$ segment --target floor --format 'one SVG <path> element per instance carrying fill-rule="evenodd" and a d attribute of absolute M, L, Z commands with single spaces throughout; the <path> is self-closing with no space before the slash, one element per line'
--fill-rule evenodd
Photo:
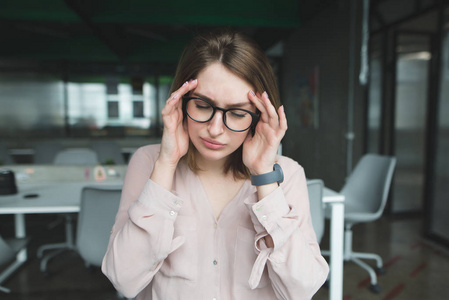
<path fill-rule="evenodd" d="M 354 227 L 354 249 L 358 251 L 371 251 L 380 254 L 383 258 L 387 272 L 378 279 L 382 289 L 381 294 L 374 294 L 370 292 L 368 274 L 351 262 L 345 263 L 344 270 L 344 300 L 368 300 L 372 299 L 383 300 L 446 299 L 449 292 L 449 285 L 447 281 L 449 268 L 449 249 L 441 247 L 421 237 L 422 221 L 418 218 L 392 220 L 387 218 L 383 218 L 371 224 L 361 224 Z M 30 247 L 30 261 L 3 284 L 13 291 L 9 294 L 0 293 L 0 300 L 38 300 L 63 299 L 67 300 L 84 299 L 114 300 L 119 298 L 111 285 L 98 269 L 87 269 L 78 255 L 74 252 L 67 252 L 56 258 L 50 264 L 51 276 L 45 277 L 39 271 L 39 262 L 35 257 L 35 251 L 38 245 L 35 238 Z M 27 224 L 30 224 L 29 233 L 34 236 L 39 236 L 39 242 L 43 239 L 47 242 L 58 241 L 64 233 L 61 224 L 49 230 L 47 225 L 55 220 L 55 216 L 27 216 Z M 0 216 L 0 224 L 2 232 L 12 232 L 12 227 L 7 225 L 14 222 L 7 216 Z M 324 285 L 313 298 L 317 300 L 328 299 L 328 288 Z M 327 248 L 329 236 L 325 235 L 322 244 L 323 249 Z"/>

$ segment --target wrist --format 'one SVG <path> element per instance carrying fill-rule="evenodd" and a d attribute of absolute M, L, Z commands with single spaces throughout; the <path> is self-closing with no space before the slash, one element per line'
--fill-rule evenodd
<path fill-rule="evenodd" d="M 276 183 L 279 185 L 283 182 L 284 179 L 284 175 L 281 166 L 276 163 L 272 166 L 270 171 L 258 174 L 253 174 L 250 176 L 252 185 L 257 186 L 261 186 Z"/>
<path fill-rule="evenodd" d="M 271 163 L 260 165 L 252 167 L 254 168 L 249 168 L 250 174 L 253 175 L 259 175 L 271 172 L 272 170 L 273 172 L 273 167 L 275 163 L 274 161 Z"/>
<path fill-rule="evenodd" d="M 171 159 L 167 159 L 160 155 L 155 162 L 155 168 L 158 167 L 165 169 L 169 170 L 167 171 L 172 171 L 176 170 L 178 164 L 180 159 L 174 159 L 176 160 Z"/>
<path fill-rule="evenodd" d="M 166 189 L 170 191 L 172 189 L 173 179 L 176 169 L 177 164 L 175 165 L 170 164 L 166 164 L 162 162 L 158 159 L 155 163 L 154 166 L 152 173 L 150 176 L 150 179 L 155 182 L 162 186 Z"/>

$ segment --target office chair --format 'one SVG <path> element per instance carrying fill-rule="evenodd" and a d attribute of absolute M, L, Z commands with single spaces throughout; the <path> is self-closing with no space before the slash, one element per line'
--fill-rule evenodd
<path fill-rule="evenodd" d="M 86 187 L 82 190 L 80 211 L 77 228 L 77 251 L 83 259 L 87 267 L 101 267 L 102 261 L 107 249 L 110 235 L 119 206 L 122 186 L 109 186 L 93 187 Z M 117 292 L 118 298 L 124 298 L 124 296 Z"/>
<path fill-rule="evenodd" d="M 80 210 L 77 227 L 77 241 L 76 243 L 78 252 L 85 262 L 87 266 L 93 266 L 100 267 L 108 245 L 110 234 L 119 206 L 121 194 L 121 187 L 113 186 L 92 187 L 85 187 L 82 192 Z"/>
<path fill-rule="evenodd" d="M 57 154 L 63 149 L 61 144 L 60 143 L 52 142 L 44 142 L 42 143 L 37 143 L 34 147 L 34 158 L 33 160 L 34 164 L 53 164 L 54 161 Z"/>
<path fill-rule="evenodd" d="M 85 148 L 80 148 L 78 149 L 70 149 L 62 150 L 57 153 L 53 162 L 56 165 L 95 165 L 99 162 L 97 155 L 93 150 Z"/>
<path fill-rule="evenodd" d="M 359 223 L 363 223 L 375 221 L 381 217 L 386 204 L 397 158 L 372 154 L 364 155 L 348 178 L 340 193 L 345 196 L 345 218 L 344 222 L 345 230 L 345 240 L 344 257 L 345 261 L 352 261 L 367 271 L 370 276 L 370 288 L 372 292 L 379 293 L 381 289 L 377 282 L 377 278 L 376 273 L 372 267 L 359 259 L 372 259 L 376 261 L 377 270 L 379 274 L 384 273 L 382 258 L 378 254 L 354 252 L 352 248 L 352 226 Z M 322 251 L 322 255 L 329 255 L 329 251 Z M 326 210 L 327 219 L 330 215 Z"/>
<path fill-rule="evenodd" d="M 125 164 L 125 161 L 122 153 L 120 148 L 116 142 L 108 141 L 94 141 L 96 142 L 92 142 L 91 147 L 96 153 L 98 157 L 99 162 L 102 164 L 107 164 L 108 162 L 112 162 L 115 164 L 122 165 L 120 164 Z"/>
<path fill-rule="evenodd" d="M 15 164 L 15 163 L 12 157 L 9 153 L 8 149 L 4 143 L 0 142 L 0 165 L 10 165 Z"/>
<path fill-rule="evenodd" d="M 3 239 L 0 235 L 0 266 L 4 267 L 3 266 L 15 261 L 17 255 L 20 251 L 26 247 L 29 241 L 27 238 L 23 238 Z M 0 278 L 0 284 L 5 280 L 11 275 L 13 269 L 8 270 L 7 267 L 4 272 Z M 10 289 L 0 285 L 0 292 L 10 293 Z"/>
<path fill-rule="evenodd" d="M 324 234 L 325 224 L 325 212 L 323 200 L 323 187 L 324 185 L 322 180 L 318 179 L 307 180 L 307 185 L 309 197 L 310 209 L 312 220 L 313 227 L 317 238 L 318 243 L 320 243 L 322 238 Z"/>
<path fill-rule="evenodd" d="M 49 274 L 47 266 L 50 260 L 61 253 L 66 250 L 75 250 L 76 248 L 74 240 L 73 227 L 73 222 L 74 216 L 71 214 L 63 214 L 65 221 L 65 229 L 66 241 L 62 243 L 49 244 L 39 247 L 37 251 L 37 257 L 41 259 L 40 266 L 41 272 L 48 276 Z M 97 155 L 93 150 L 81 148 L 79 149 L 70 149 L 62 150 L 56 154 L 54 161 L 54 165 L 94 165 L 98 163 Z M 44 257 L 44 252 L 48 250 L 57 250 L 47 254 Z"/>

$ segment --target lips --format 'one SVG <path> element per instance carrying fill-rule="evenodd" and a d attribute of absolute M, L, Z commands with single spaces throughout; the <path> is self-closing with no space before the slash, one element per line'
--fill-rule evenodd
<path fill-rule="evenodd" d="M 201 138 L 202 141 L 205 146 L 210 149 L 217 150 L 222 148 L 226 145 L 212 139 L 202 138 Z"/>

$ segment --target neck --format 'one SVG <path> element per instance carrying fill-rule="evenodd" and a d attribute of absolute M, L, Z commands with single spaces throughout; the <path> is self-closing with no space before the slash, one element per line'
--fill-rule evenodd
<path fill-rule="evenodd" d="M 205 174 L 216 174 L 216 175 L 220 174 L 225 175 L 224 172 L 224 168 L 226 161 L 227 158 L 221 159 L 222 160 L 212 161 L 206 160 L 198 155 L 197 155 L 196 159 L 198 167 L 201 169 L 200 173 Z"/>

